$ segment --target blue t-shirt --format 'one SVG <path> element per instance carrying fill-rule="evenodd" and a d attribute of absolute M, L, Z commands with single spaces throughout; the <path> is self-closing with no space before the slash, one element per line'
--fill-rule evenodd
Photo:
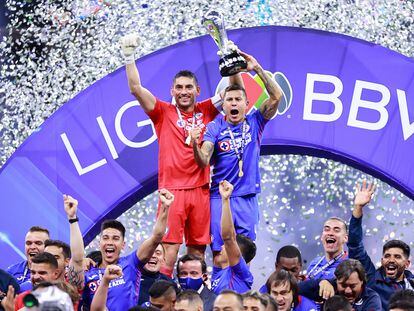
<path fill-rule="evenodd" d="M 141 271 L 144 265 L 138 258 L 135 251 L 124 257 L 120 257 L 117 264 L 122 268 L 123 276 L 110 282 L 106 306 L 111 311 L 122 311 L 127 310 L 137 304 L 140 283 Z M 105 268 L 92 268 L 85 273 L 85 287 L 82 296 L 83 310 L 89 310 L 95 293 L 100 283 L 105 271 Z"/>
<path fill-rule="evenodd" d="M 321 280 L 326 279 L 331 279 L 335 278 L 334 271 L 335 273 L 336 268 L 340 263 L 348 258 L 348 255 L 345 251 L 342 256 L 341 256 L 336 260 L 331 261 L 333 262 L 328 262 L 325 256 L 320 257 L 316 257 L 309 265 L 307 273 L 307 277 L 311 279 Z"/>
<path fill-rule="evenodd" d="M 228 123 L 221 114 L 213 121 L 208 124 L 206 132 L 202 141 L 208 141 L 214 144 L 214 151 L 212 157 L 213 173 L 211 187 L 211 197 L 220 197 L 218 187 L 220 181 L 225 180 L 229 181 L 234 187 L 232 196 L 242 196 L 252 194 L 260 193 L 260 175 L 259 168 L 260 146 L 261 139 L 264 128 L 267 121 L 262 115 L 258 109 L 256 111 L 246 116 L 246 121 L 235 125 Z M 239 154 L 243 152 L 243 177 L 239 178 L 239 161 L 234 147 L 238 145 Z M 233 134 L 234 142 L 231 136 L 229 128 Z M 245 134 L 243 140 L 243 130 Z M 242 151 L 242 145 L 245 145 Z"/>
<path fill-rule="evenodd" d="M 253 276 L 248 267 L 243 257 L 240 257 L 239 263 L 234 266 L 230 266 L 226 268 L 222 269 L 213 265 L 212 281 L 211 289 L 215 294 L 219 295 L 222 290 L 226 289 L 230 289 L 235 291 L 239 293 L 243 293 L 251 289 L 253 282 Z"/>
<path fill-rule="evenodd" d="M 23 261 L 8 267 L 6 271 L 14 277 L 19 285 L 27 281 L 30 281 L 30 277 L 31 275 L 29 267 L 28 269 L 27 259 Z"/>

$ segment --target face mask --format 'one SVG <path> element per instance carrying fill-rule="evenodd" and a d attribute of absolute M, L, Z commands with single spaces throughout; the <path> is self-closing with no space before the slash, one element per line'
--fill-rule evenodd
<path fill-rule="evenodd" d="M 182 289 L 187 290 L 185 289 L 190 289 L 197 290 L 200 288 L 203 283 L 203 279 L 201 277 L 196 279 L 191 278 L 187 277 L 188 278 L 177 278 L 179 279 L 179 283 Z"/>

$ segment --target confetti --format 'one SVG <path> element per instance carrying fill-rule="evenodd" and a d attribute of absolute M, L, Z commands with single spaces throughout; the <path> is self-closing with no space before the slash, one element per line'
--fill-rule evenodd
<path fill-rule="evenodd" d="M 6 0 L 9 21 L 5 34 L 0 43 L 0 55 L 2 62 L 0 69 L 0 135 L 0 165 L 4 163 L 21 143 L 43 123 L 58 108 L 88 86 L 123 65 L 123 60 L 117 43 L 122 35 L 138 31 L 143 39 L 138 53 L 140 57 L 167 46 L 205 34 L 205 30 L 200 22 L 203 13 L 213 8 L 220 8 L 225 14 L 227 29 L 268 25 L 304 27 L 344 34 L 378 44 L 410 57 L 414 55 L 414 1 L 385 0 L 371 1 L 367 0 L 271 1 L 212 0 L 206 1 L 161 0 L 157 1 L 93 0 L 34 1 Z M 377 193 L 365 214 L 363 227 L 367 229 L 366 244 L 375 256 L 374 263 L 379 261 L 383 241 L 389 237 L 398 238 L 405 237 L 412 247 L 414 242 L 408 238 L 414 227 L 414 202 L 386 184 L 348 166 L 328 160 L 296 155 L 275 155 L 261 157 L 262 192 L 259 198 L 261 217 L 258 229 L 258 239 L 260 246 L 257 257 L 266 259 L 253 264 L 252 269 L 258 271 L 265 266 L 272 270 L 276 251 L 285 244 L 296 244 L 302 252 L 305 264 L 323 251 L 319 241 L 323 220 L 332 215 L 350 219 L 355 182 L 363 179 L 374 180 L 377 185 Z M 135 248 L 152 230 L 157 204 L 157 193 L 152 193 L 118 218 L 127 226 L 127 252 Z M 264 284 L 264 273 L 256 273 L 258 285 Z M 96 238 L 87 249 L 97 248 L 98 242 Z"/>

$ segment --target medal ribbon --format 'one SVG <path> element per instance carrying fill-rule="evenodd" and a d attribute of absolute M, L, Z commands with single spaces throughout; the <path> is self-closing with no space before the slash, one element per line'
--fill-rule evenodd
<path fill-rule="evenodd" d="M 333 264 L 343 256 L 345 252 L 343 250 L 341 253 L 321 267 L 317 269 L 316 269 L 319 264 L 321 263 L 324 258 L 325 257 L 321 257 L 321 258 L 315 266 L 309 271 L 308 276 L 309 278 L 313 278 L 320 273 L 325 270 Z"/>
<path fill-rule="evenodd" d="M 188 133 L 188 137 L 186 134 L 186 129 L 185 129 L 187 122 L 183 120 L 182 114 L 177 106 L 175 106 L 179 120 L 180 120 L 181 124 L 184 124 L 184 129 L 183 127 L 184 132 L 185 144 L 190 145 L 191 139 L 189 131 Z M 192 130 L 194 129 L 195 123 L 195 112 L 193 112 L 192 122 L 191 129 Z"/>
<path fill-rule="evenodd" d="M 247 131 L 247 125 L 246 118 L 243 122 L 242 127 L 242 134 L 241 147 L 239 151 L 239 149 L 235 139 L 234 133 L 232 131 L 229 125 L 227 125 L 227 128 L 229 132 L 234 149 L 235 152 L 238 160 L 239 168 L 239 177 L 240 177 L 244 176 L 242 168 L 243 164 L 243 156 L 245 144 L 245 138 Z"/>

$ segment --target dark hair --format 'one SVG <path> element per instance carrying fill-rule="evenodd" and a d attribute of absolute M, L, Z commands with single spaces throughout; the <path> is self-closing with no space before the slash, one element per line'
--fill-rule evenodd
<path fill-rule="evenodd" d="M 279 250 L 276 257 L 276 263 L 279 263 L 281 257 L 288 258 L 298 258 L 299 262 L 302 264 L 302 259 L 301 254 L 298 248 L 292 245 L 286 245 L 279 249 Z"/>
<path fill-rule="evenodd" d="M 330 220 L 336 220 L 340 222 L 344 225 L 345 231 L 348 232 L 348 225 L 346 221 L 339 217 L 335 216 L 331 217 L 329 217 L 325 222 L 325 223 Z"/>
<path fill-rule="evenodd" d="M 48 229 L 38 226 L 33 226 L 27 231 L 30 232 L 43 232 L 47 234 L 49 237 L 50 235 L 50 234 L 48 230 Z"/>
<path fill-rule="evenodd" d="M 273 297 L 268 293 L 261 293 L 262 297 L 267 300 L 268 304 L 267 305 L 267 310 L 269 307 L 273 310 L 271 311 L 276 311 L 278 310 L 278 306 L 277 303 Z"/>
<path fill-rule="evenodd" d="M 176 299 L 176 303 L 181 301 L 188 300 L 190 305 L 195 304 L 203 305 L 203 301 L 201 298 L 200 294 L 196 291 L 192 289 L 188 289 L 183 291 L 178 294 Z"/>
<path fill-rule="evenodd" d="M 326 301 L 323 308 L 323 311 L 352 311 L 352 307 L 348 300 L 343 296 L 341 295 L 335 295 L 326 300 Z"/>
<path fill-rule="evenodd" d="M 184 263 L 190 261 L 199 261 L 201 264 L 201 268 L 202 274 L 208 273 L 207 272 L 207 266 L 205 260 L 196 255 L 192 254 L 187 254 L 185 255 L 184 255 L 178 259 L 176 268 L 177 272 L 177 275 L 179 275 L 180 271 L 180 263 Z"/>
<path fill-rule="evenodd" d="M 240 251 L 246 263 L 248 263 L 255 257 L 257 248 L 256 247 L 255 243 L 249 238 L 244 235 L 240 234 L 236 234 L 236 240 L 238 245 L 240 249 Z"/>
<path fill-rule="evenodd" d="M 198 86 L 198 80 L 194 73 L 192 71 L 186 70 L 180 70 L 174 77 L 173 82 L 175 83 L 176 80 L 181 77 L 186 77 L 194 80 L 196 86 Z"/>
<path fill-rule="evenodd" d="M 102 255 L 101 251 L 97 250 L 96 250 L 89 252 L 86 256 L 86 258 L 90 258 L 91 259 L 96 263 L 97 263 L 97 264 L 102 262 Z"/>
<path fill-rule="evenodd" d="M 36 255 L 32 258 L 32 263 L 39 264 L 48 264 L 54 268 L 55 269 L 59 268 L 58 267 L 58 263 L 55 257 L 51 254 L 46 252 L 43 252 Z"/>
<path fill-rule="evenodd" d="M 393 248 L 400 248 L 403 252 L 404 256 L 407 258 L 409 258 L 410 254 L 410 246 L 408 245 L 404 242 L 400 240 L 390 240 L 385 243 L 383 247 L 383 255 L 388 249 Z"/>
<path fill-rule="evenodd" d="M 48 246 L 54 246 L 60 248 L 62 248 L 62 252 L 65 260 L 66 259 L 71 258 L 71 253 L 70 246 L 66 243 L 62 241 L 58 240 L 53 240 L 49 239 L 45 241 L 45 248 Z"/>
<path fill-rule="evenodd" d="M 173 282 L 172 281 L 162 280 L 158 280 L 153 283 L 148 292 L 150 297 L 154 298 L 158 298 L 164 295 L 167 295 L 173 292 L 176 292 L 176 288 Z"/>
<path fill-rule="evenodd" d="M 414 309 L 414 291 L 410 289 L 403 289 L 405 290 L 400 290 L 394 293 L 391 297 L 389 301 L 389 310 L 394 309 L 401 309 L 407 311 L 413 311 Z"/>
<path fill-rule="evenodd" d="M 126 230 L 123 224 L 120 222 L 116 220 L 110 219 L 106 220 L 101 224 L 101 234 L 105 229 L 110 228 L 112 228 L 117 230 L 121 232 L 123 238 L 125 238 L 125 234 Z"/>
<path fill-rule="evenodd" d="M 257 300 L 266 308 L 268 304 L 268 300 L 262 296 L 259 292 L 254 290 L 249 290 L 251 291 L 248 291 L 243 294 L 242 295 L 243 301 L 245 300 L 243 299 L 251 298 Z"/>
<path fill-rule="evenodd" d="M 240 308 L 242 310 L 244 309 L 243 300 L 243 296 L 238 293 L 232 290 L 226 289 L 222 291 L 221 291 L 219 295 L 215 298 L 217 299 L 218 296 L 225 295 L 231 295 L 235 296 L 238 302 L 239 302 Z"/>
<path fill-rule="evenodd" d="M 359 278 L 365 285 L 367 281 L 365 269 L 364 268 L 360 261 L 353 259 L 349 259 L 342 261 L 336 268 L 336 269 L 334 273 L 337 280 L 338 281 L 344 278 L 345 282 L 348 279 L 353 272 L 357 272 Z"/>
<path fill-rule="evenodd" d="M 272 286 L 277 286 L 275 287 L 282 285 L 286 283 L 290 285 L 290 289 L 292 292 L 294 307 L 296 307 L 299 303 L 299 296 L 298 291 L 299 293 L 298 285 L 295 277 L 287 271 L 283 269 L 279 270 L 281 271 L 274 271 L 269 277 L 266 283 L 267 293 L 271 294 L 271 290 Z"/>
<path fill-rule="evenodd" d="M 228 86 L 227 86 L 224 91 L 223 95 L 223 99 L 224 99 L 227 93 L 231 91 L 242 91 L 246 100 L 247 100 L 247 96 L 246 91 L 244 87 L 238 84 L 232 84 Z"/>

